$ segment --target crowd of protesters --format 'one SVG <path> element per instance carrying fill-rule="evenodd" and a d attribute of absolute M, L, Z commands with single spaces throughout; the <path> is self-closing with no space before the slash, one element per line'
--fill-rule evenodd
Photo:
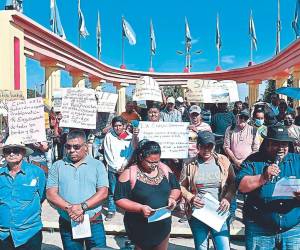
<path fill-rule="evenodd" d="M 163 104 L 146 100 L 146 108 L 140 108 L 136 102 L 127 102 L 124 112 L 119 116 L 113 113 L 97 113 L 96 130 L 82 130 L 60 127 L 61 113 L 50 110 L 47 132 L 47 141 L 25 145 L 18 136 L 9 135 L 7 129 L 1 130 L 0 152 L 0 250 L 20 249 L 40 250 L 42 239 L 41 204 L 46 199 L 59 213 L 59 228 L 64 250 L 99 248 L 107 246 L 103 219 L 111 221 L 118 209 L 124 212 L 124 225 L 128 236 L 135 249 L 152 249 L 167 250 L 172 222 L 171 217 L 149 224 L 147 220 L 158 208 L 166 207 L 172 210 L 184 210 L 185 214 L 180 221 L 188 220 L 194 239 L 195 249 L 207 250 L 209 236 L 213 239 L 215 249 L 230 249 L 230 224 L 235 218 L 235 211 L 237 207 L 236 196 L 244 200 L 243 217 L 245 228 L 245 244 L 247 250 L 262 249 L 300 249 L 300 189 L 291 196 L 272 196 L 275 186 L 281 178 L 300 179 L 300 107 L 294 111 L 285 100 L 273 94 L 270 103 L 259 102 L 251 107 L 241 101 L 235 102 L 231 111 L 227 103 L 209 104 L 189 104 L 181 97 L 163 97 Z M 160 122 L 189 122 L 188 130 L 189 142 L 187 159 L 161 159 L 161 147 L 157 142 L 145 140 L 139 136 L 139 121 Z M 220 202 L 219 211 L 224 212 L 230 211 L 230 216 L 222 226 L 220 232 L 215 230 L 191 215 L 194 208 L 201 209 L 205 204 L 203 197 L 207 192 Z M 72 237 L 72 221 L 82 223 L 86 214 L 89 218 L 91 227 L 91 237 L 76 239 Z M 105 217 L 102 213 L 105 200 L 107 204 Z"/>

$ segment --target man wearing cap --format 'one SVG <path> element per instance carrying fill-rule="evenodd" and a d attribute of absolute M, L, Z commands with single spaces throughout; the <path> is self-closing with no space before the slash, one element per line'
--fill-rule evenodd
<path fill-rule="evenodd" d="M 176 98 L 176 102 L 175 103 L 176 109 L 180 111 L 182 116 L 182 121 L 185 122 L 189 122 L 189 118 L 188 109 L 186 105 L 185 104 L 183 97 L 180 96 Z"/>
<path fill-rule="evenodd" d="M 295 182 L 295 179 L 300 179 L 300 169 L 299 165 L 300 159 L 300 155 L 288 152 L 292 146 L 292 140 L 288 135 L 287 129 L 281 125 L 269 127 L 264 140 L 258 152 L 249 156 L 242 164 L 242 170 L 237 174 L 236 183 L 239 191 L 248 195 L 243 210 L 243 215 L 245 226 L 246 250 L 259 249 L 300 249 L 300 193 L 297 187 L 295 192 L 289 190 L 288 185 L 284 196 L 274 196 L 273 194 L 275 187 L 281 181 Z"/>
<path fill-rule="evenodd" d="M 188 128 L 189 130 L 189 157 L 194 157 L 196 156 L 198 151 L 196 145 L 198 133 L 200 131 L 208 131 L 212 132 L 211 127 L 206 123 L 202 121 L 201 110 L 201 108 L 200 107 L 196 105 L 192 105 L 189 110 L 189 112 L 190 124 Z"/>
<path fill-rule="evenodd" d="M 167 99 L 167 103 L 165 109 L 163 109 L 160 113 L 160 117 L 161 121 L 168 122 L 182 122 L 182 116 L 181 112 L 175 109 L 175 101 L 174 97 L 168 97 Z"/>
<path fill-rule="evenodd" d="M 41 205 L 44 195 L 44 191 L 46 182 L 46 178 L 43 170 L 36 166 L 25 161 L 24 158 L 33 152 L 30 148 L 26 147 L 20 138 L 10 135 L 0 149 L 0 153 L 4 156 L 6 163 L 0 170 L 0 250 L 21 249 L 19 250 L 32 249 L 37 250 L 41 249 L 42 239 Z"/>

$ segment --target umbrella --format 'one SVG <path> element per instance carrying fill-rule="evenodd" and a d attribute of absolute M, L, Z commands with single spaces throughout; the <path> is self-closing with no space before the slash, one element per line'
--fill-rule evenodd
<path fill-rule="evenodd" d="M 281 94 L 285 95 L 294 99 L 300 100 L 300 88 L 290 87 L 282 87 L 280 88 L 275 91 L 277 94 Z"/>

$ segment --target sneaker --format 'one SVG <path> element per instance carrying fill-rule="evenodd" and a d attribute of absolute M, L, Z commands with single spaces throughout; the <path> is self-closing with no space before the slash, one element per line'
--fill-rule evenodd
<path fill-rule="evenodd" d="M 105 218 L 105 221 L 111 221 L 112 219 L 115 215 L 115 213 L 113 212 L 108 212 Z"/>

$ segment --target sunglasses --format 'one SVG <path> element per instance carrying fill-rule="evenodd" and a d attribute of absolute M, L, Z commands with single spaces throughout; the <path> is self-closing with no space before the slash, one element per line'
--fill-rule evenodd
<path fill-rule="evenodd" d="M 66 144 L 65 147 L 67 150 L 71 150 L 73 148 L 75 150 L 80 150 L 84 144 L 80 144 L 82 145 L 78 144 L 70 145 L 72 144 Z"/>
<path fill-rule="evenodd" d="M 8 155 L 12 153 L 16 155 L 17 154 L 19 154 L 24 151 L 23 149 L 19 148 L 15 147 L 17 148 L 4 148 L 3 150 L 3 154 Z"/>

